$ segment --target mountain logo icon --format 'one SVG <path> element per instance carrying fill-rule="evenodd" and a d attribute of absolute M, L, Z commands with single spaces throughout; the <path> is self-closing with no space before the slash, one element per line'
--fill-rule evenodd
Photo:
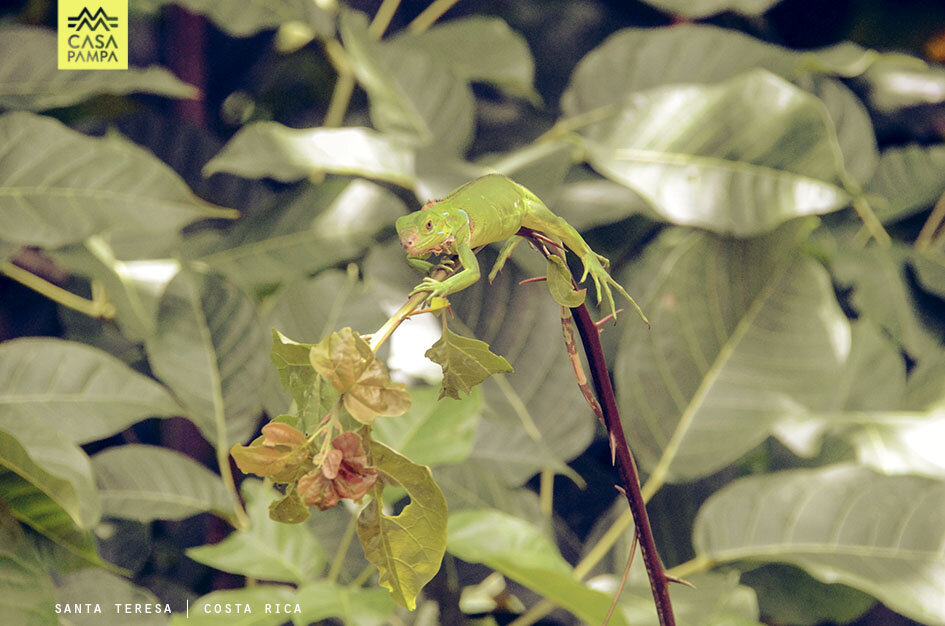
<path fill-rule="evenodd" d="M 75 16 L 67 18 L 68 27 L 76 32 L 80 32 L 84 26 L 91 32 L 97 31 L 100 27 L 107 31 L 118 26 L 118 17 L 110 17 L 100 6 L 94 14 L 90 12 L 88 8 L 83 7 L 79 14 Z"/>

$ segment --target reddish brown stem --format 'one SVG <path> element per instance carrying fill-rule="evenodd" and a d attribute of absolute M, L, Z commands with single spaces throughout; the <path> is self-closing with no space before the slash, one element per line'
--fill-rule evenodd
<path fill-rule="evenodd" d="M 676 626 L 668 589 L 668 578 L 658 555 L 640 487 L 637 469 L 622 427 L 597 328 L 583 304 L 571 310 L 581 337 L 595 389 L 603 412 L 605 425 L 616 450 L 616 466 L 622 489 L 627 499 L 635 525 L 635 529 L 648 575 L 660 626 Z"/>

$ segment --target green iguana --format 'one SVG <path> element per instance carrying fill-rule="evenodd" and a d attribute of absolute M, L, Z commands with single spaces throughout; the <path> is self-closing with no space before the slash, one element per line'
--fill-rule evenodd
<path fill-rule="evenodd" d="M 522 238 L 515 235 L 523 227 L 541 234 L 556 242 L 560 241 L 580 258 L 584 269 L 580 283 L 590 274 L 596 287 L 598 305 L 604 297 L 611 313 L 617 315 L 610 285 L 630 301 L 646 322 L 643 313 L 626 291 L 607 272 L 609 261 L 592 250 L 577 231 L 563 219 L 555 214 L 530 190 L 502 175 L 490 174 L 464 184 L 442 199 L 429 201 L 420 210 L 396 219 L 396 229 L 410 265 L 426 275 L 435 267 L 426 260 L 432 253 L 456 255 L 463 270 L 440 282 L 428 276 L 411 291 L 411 295 L 421 292 L 429 292 L 428 300 L 434 297 L 443 297 L 469 287 L 482 276 L 473 249 L 490 243 L 507 240 L 488 278 L 492 281 Z"/>

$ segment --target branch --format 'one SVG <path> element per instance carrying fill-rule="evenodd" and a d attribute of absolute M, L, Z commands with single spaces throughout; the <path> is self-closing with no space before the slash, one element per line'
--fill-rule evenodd
<path fill-rule="evenodd" d="M 658 555 L 640 487 L 639 476 L 622 427 L 597 328 L 584 304 L 571 309 L 583 344 L 595 390 L 599 399 L 611 444 L 615 448 L 616 465 L 621 484 L 621 490 L 626 497 L 634 520 L 635 529 L 648 575 L 660 626 L 676 626 L 668 589 L 668 579 Z"/>

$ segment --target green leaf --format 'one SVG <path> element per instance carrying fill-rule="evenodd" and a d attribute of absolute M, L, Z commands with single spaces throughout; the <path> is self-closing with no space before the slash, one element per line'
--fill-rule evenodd
<path fill-rule="evenodd" d="M 858 81 L 872 109 L 886 114 L 895 113 L 907 108 L 941 104 L 945 100 L 942 93 L 945 88 L 945 70 L 938 64 L 930 65 L 914 56 L 894 52 L 881 55 L 870 65 Z"/>
<path fill-rule="evenodd" d="M 873 247 L 856 249 L 850 246 L 840 248 L 831 265 L 835 280 L 841 285 L 854 287 L 849 302 L 859 316 L 868 319 L 884 331 L 914 359 L 921 360 L 923 356 L 936 354 L 941 351 L 940 340 L 923 321 L 916 296 L 909 284 L 906 263 L 911 252 L 904 244 L 897 243 L 888 248 Z"/>
<path fill-rule="evenodd" d="M 884 202 L 877 202 L 875 209 L 877 215 L 883 222 L 890 223 L 903 219 L 932 206 L 945 190 L 945 145 L 920 146 L 915 144 L 886 148 L 881 154 L 880 160 L 874 175 L 866 189 L 867 192 L 881 196 Z"/>
<path fill-rule="evenodd" d="M 247 178 L 271 178 L 283 182 L 293 182 L 318 175 L 323 172 L 362 176 L 411 188 L 414 181 L 414 154 L 402 141 L 366 128 L 327 128 L 293 129 L 274 122 L 255 122 L 242 128 L 203 169 L 205 177 L 220 172 L 233 174 Z"/>
<path fill-rule="evenodd" d="M 101 505 L 88 458 L 82 450 L 53 431 L 29 422 L 0 417 L 0 500 L 4 501 L 15 517 L 68 551 L 89 563 L 101 565 L 90 530 L 101 518 Z"/>
<path fill-rule="evenodd" d="M 335 387 L 342 395 L 344 406 L 356 420 L 369 425 L 379 416 L 400 416 L 410 407 L 410 397 L 404 384 L 391 382 L 386 366 L 379 360 L 365 341 L 348 326 L 340 331 L 333 333 L 310 350 L 310 361 L 315 370 Z"/>
<path fill-rule="evenodd" d="M 547 268 L 546 273 L 549 290 L 555 301 L 563 307 L 572 308 L 579 306 L 585 302 L 586 289 L 577 290 L 573 286 L 571 273 L 564 260 L 557 256 L 552 255 L 547 258 Z"/>
<path fill-rule="evenodd" d="M 760 610 L 765 616 L 780 623 L 802 626 L 816 626 L 826 621 L 838 624 L 847 624 L 855 620 L 875 604 L 875 599 L 864 593 L 841 584 L 824 584 L 795 567 L 777 564 L 771 564 L 742 574 L 742 583 L 756 589 Z M 804 602 L 798 602 L 798 598 L 804 598 Z"/>
<path fill-rule="evenodd" d="M 100 94 L 123 95 L 138 92 L 177 98 L 195 98 L 199 94 L 196 88 L 179 80 L 169 71 L 160 67 L 132 68 L 119 72 L 103 70 L 61 71 L 57 69 L 57 35 L 50 29 L 19 25 L 10 25 L 0 30 L 0 108 L 13 109 L 40 110 L 63 107 L 79 103 Z"/>
<path fill-rule="evenodd" d="M 130 604 L 132 612 L 136 604 L 144 610 L 144 605 L 149 605 L 150 613 L 141 612 L 134 615 L 134 624 L 144 626 L 161 626 L 170 622 L 169 605 L 161 601 L 148 589 L 135 585 L 126 579 L 101 569 L 89 568 L 71 574 L 63 578 L 56 590 L 56 601 L 61 604 L 63 612 L 79 603 L 84 608 L 86 604 L 101 605 L 101 614 L 91 613 L 75 613 L 62 620 L 72 626 L 94 626 L 106 623 L 116 623 L 122 621 L 121 615 L 126 614 L 124 605 L 121 613 L 116 611 L 115 604 Z M 163 611 L 168 608 L 168 614 Z"/>
<path fill-rule="evenodd" d="M 445 466 L 436 468 L 436 480 L 444 494 L 451 512 L 463 510 L 488 508 L 495 509 L 537 525 L 543 524 L 546 519 L 541 512 L 537 493 L 526 487 L 510 487 L 504 478 L 501 469 L 494 462 L 471 459 L 461 464 Z"/>
<path fill-rule="evenodd" d="M 658 214 L 670 222 L 744 236 L 766 232 L 795 217 L 829 212 L 847 206 L 851 197 L 837 184 L 843 171 L 835 132 L 820 100 L 764 70 L 754 70 L 717 85 L 680 85 L 632 94 L 612 117 L 582 130 L 589 163 L 602 174 L 633 189 L 649 202 Z"/>
<path fill-rule="evenodd" d="M 337 181 L 317 186 L 306 185 L 303 192 L 285 204 L 238 225 L 222 242 L 222 246 L 192 257 L 197 262 L 205 263 L 248 289 L 263 288 L 307 276 L 361 254 L 376 234 L 407 211 L 399 197 L 382 187 L 364 180 L 354 180 L 349 183 Z"/>
<path fill-rule="evenodd" d="M 921 622 L 932 623 L 945 621 L 941 590 L 945 581 L 945 558 L 942 554 L 943 528 L 935 521 L 945 506 L 945 482 L 916 477 L 880 475 L 861 467 L 841 465 L 811 470 L 795 470 L 739 479 L 711 496 L 702 507 L 695 521 L 693 540 L 697 554 L 718 564 L 732 561 L 779 562 L 797 565 L 822 582 L 845 584 L 868 593 L 901 614 Z"/>
<path fill-rule="evenodd" d="M 601 623 L 610 604 L 610 596 L 601 592 L 590 589 L 574 578 L 572 569 L 560 554 L 554 543 L 544 534 L 527 522 L 496 511 L 480 510 L 455 513 L 450 516 L 447 546 L 450 553 L 470 563 L 482 563 L 540 594 L 554 603 L 568 610 L 587 623 Z M 618 612 L 611 619 L 610 624 L 626 624 Z"/>
<path fill-rule="evenodd" d="M 644 215 L 653 219 L 659 219 L 644 199 L 632 190 L 621 184 L 594 176 L 590 178 L 571 181 L 563 185 L 555 206 L 555 211 L 576 229 L 580 231 L 588 230 L 594 227 L 615 223 L 636 215 Z"/>
<path fill-rule="evenodd" d="M 154 13 L 160 8 L 169 4 L 174 4 L 182 6 L 192 13 L 203 15 L 224 31 L 236 37 L 247 37 L 262 31 L 290 24 L 296 29 L 302 29 L 312 37 L 323 39 L 331 36 L 334 30 L 331 15 L 320 4 L 307 0 L 268 0 L 264 2 L 239 5 L 216 2 L 212 0 L 137 0 L 132 7 L 133 11 L 143 13 Z"/>
<path fill-rule="evenodd" d="M 945 299 L 945 254 L 932 251 L 925 253 L 921 253 L 913 255 L 912 260 L 918 282 L 925 289 L 937 295 L 942 299 Z"/>
<path fill-rule="evenodd" d="M 850 328 L 836 301 L 830 280 L 821 265 L 795 251 L 797 231 L 791 227 L 764 237 L 740 241 L 692 231 L 668 231 L 648 249 L 643 262 L 634 269 L 633 280 L 623 280 L 654 324 L 651 331 L 640 325 L 629 325 L 622 336 L 614 370 L 619 404 L 628 436 L 640 465 L 674 482 L 707 475 L 734 461 L 769 436 L 779 421 L 807 410 L 830 405 L 850 343 Z"/>
<path fill-rule="evenodd" d="M 478 389 L 472 391 L 466 398 L 459 400 L 437 398 L 437 390 L 433 388 L 416 388 L 411 395 L 411 408 L 396 420 L 383 420 L 373 425 L 372 436 L 378 441 L 398 451 L 418 464 L 433 466 L 462 463 L 471 453 L 482 404 L 482 396 Z"/>
<path fill-rule="evenodd" d="M 104 232 L 135 233 L 146 236 L 177 230 L 194 221 L 210 217 L 231 218 L 237 215 L 235 211 L 214 206 L 200 200 L 172 170 L 148 152 L 118 135 L 94 138 L 75 132 L 54 119 L 23 112 L 0 115 L 0 144 L 5 148 L 0 155 L 0 238 L 12 243 L 52 248 L 81 241 L 91 235 Z"/>
<path fill-rule="evenodd" d="M 160 295 L 180 268 L 179 262 L 174 259 L 149 259 L 126 261 L 117 258 L 112 246 L 103 236 L 92 236 L 81 244 L 72 245 L 52 252 L 51 255 L 60 266 L 70 273 L 96 280 L 104 287 L 108 302 L 114 305 L 116 312 L 115 320 L 125 336 L 132 341 L 141 342 L 150 337 L 155 331 Z"/>
<path fill-rule="evenodd" d="M 514 371 L 512 367 L 504 357 L 492 353 L 486 343 L 476 339 L 464 337 L 444 328 L 442 336 L 424 355 L 443 368 L 443 379 L 439 398 L 449 397 L 459 400 L 461 392 L 468 394 L 475 387 L 494 374 Z"/>
<path fill-rule="evenodd" d="M 301 586 L 297 594 L 297 599 L 302 609 L 301 615 L 293 616 L 295 624 L 302 625 L 332 618 L 341 619 L 344 624 L 362 626 L 383 626 L 391 622 L 392 615 L 396 607 L 388 592 L 382 589 L 365 589 L 353 587 L 345 587 L 325 580 L 321 580 Z"/>
<path fill-rule="evenodd" d="M 22 338 L 0 344 L 0 418 L 41 425 L 76 443 L 82 444 L 108 437 L 143 419 L 154 416 L 170 417 L 179 414 L 180 408 L 163 387 L 132 369 L 108 353 L 83 344 L 51 338 Z"/>
<path fill-rule="evenodd" d="M 720 13 L 729 11 L 748 16 L 760 16 L 781 0 L 644 0 L 649 4 L 669 13 L 683 17 L 693 19 L 703 18 Z"/>
<path fill-rule="evenodd" d="M 379 481 L 373 488 L 373 499 L 360 513 L 357 524 L 357 533 L 367 558 L 380 572 L 379 584 L 390 590 L 391 596 L 398 604 L 412 610 L 416 607 L 416 598 L 423 587 L 438 572 L 446 547 L 447 517 L 448 513 L 446 502 L 428 467 L 418 465 L 382 444 L 372 441 L 370 445 L 371 462 L 385 480 L 402 487 L 411 500 L 398 515 L 390 516 L 379 510 L 383 488 Z"/>
<path fill-rule="evenodd" d="M 674 613 L 677 623 L 692 626 L 760 626 L 758 601 L 754 591 L 744 584 L 739 584 L 738 572 L 730 572 L 726 575 L 708 572 L 687 576 L 686 581 L 693 584 L 694 588 L 678 585 L 670 585 L 669 589 Z M 658 626 L 658 620 L 645 570 L 642 566 L 632 568 L 629 578 L 630 582 L 620 596 L 620 605 L 628 623 L 637 626 Z M 619 584 L 617 575 L 592 579 L 594 587 L 614 595 Z"/>
<path fill-rule="evenodd" d="M 171 626 L 280 626 L 292 619 L 296 606 L 299 602 L 295 589 L 289 586 L 263 584 L 234 590 L 216 591 L 203 596 L 190 604 L 189 616 L 179 613 L 173 615 Z M 265 611 L 267 604 L 271 609 L 269 613 Z M 275 607 L 279 608 L 280 612 L 276 612 Z"/>
<path fill-rule="evenodd" d="M 266 364 L 266 344 L 253 302 L 241 291 L 218 275 L 198 273 L 190 269 L 181 271 L 168 286 L 160 302 L 156 335 L 145 343 L 149 359 L 155 374 L 169 386 L 187 409 L 187 415 L 215 448 L 226 448 L 249 437 L 260 415 L 261 401 L 256 392 L 264 380 Z"/>
<path fill-rule="evenodd" d="M 421 48 L 375 42 L 368 32 L 368 23 L 365 15 L 356 11 L 342 10 L 339 22 L 339 31 L 356 77 L 369 96 L 371 120 L 376 128 L 416 146 L 434 146 L 441 152 L 452 154 L 464 152 L 472 138 L 475 102 L 469 85 L 454 74 L 446 61 L 438 54 L 429 54 Z"/>
<path fill-rule="evenodd" d="M 513 96 L 523 97 L 534 103 L 540 103 L 540 97 L 534 89 L 534 62 L 525 38 L 510 28 L 504 20 L 489 16 L 470 16 L 438 24 L 420 34 L 404 31 L 393 38 L 390 43 L 391 48 L 410 48 L 422 50 L 429 56 L 444 60 L 458 77 L 464 80 L 491 84 Z"/>
<path fill-rule="evenodd" d="M 284 389 L 290 392 L 296 404 L 296 411 L 301 419 L 303 432 L 313 432 L 318 426 L 322 419 L 335 406 L 340 394 L 328 381 L 317 374 L 310 361 L 310 353 L 313 345 L 294 342 L 283 335 L 277 330 L 273 328 L 273 345 L 270 357 L 278 371 L 278 375 Z"/>
<path fill-rule="evenodd" d="M 302 500 L 299 492 L 295 489 L 290 487 L 285 495 L 280 499 L 273 501 L 269 506 L 269 518 L 273 521 L 288 524 L 299 524 L 309 519 L 311 515 L 309 510 Z"/>
<path fill-rule="evenodd" d="M 56 626 L 59 622 L 55 613 L 55 598 L 52 580 L 45 570 L 35 550 L 8 509 L 0 501 L 0 614 L 6 623 L 17 624 L 29 624 L 39 626 Z"/>
<path fill-rule="evenodd" d="M 92 457 L 92 466 L 99 485 L 104 513 L 109 516 L 146 522 L 158 519 L 178 520 L 209 511 L 225 516 L 232 515 L 233 503 L 219 476 L 189 457 L 171 449 L 154 446 L 128 444 L 107 449 Z"/>
<path fill-rule="evenodd" d="M 269 503 L 277 498 L 282 498 L 282 494 L 257 480 L 245 480 L 242 487 L 251 524 L 248 530 L 236 530 L 220 543 L 186 549 L 187 556 L 199 562 L 223 571 L 239 574 L 259 579 L 300 584 L 317 578 L 324 566 L 325 558 L 321 547 L 309 529 L 305 525 L 279 523 L 269 518 Z"/>

